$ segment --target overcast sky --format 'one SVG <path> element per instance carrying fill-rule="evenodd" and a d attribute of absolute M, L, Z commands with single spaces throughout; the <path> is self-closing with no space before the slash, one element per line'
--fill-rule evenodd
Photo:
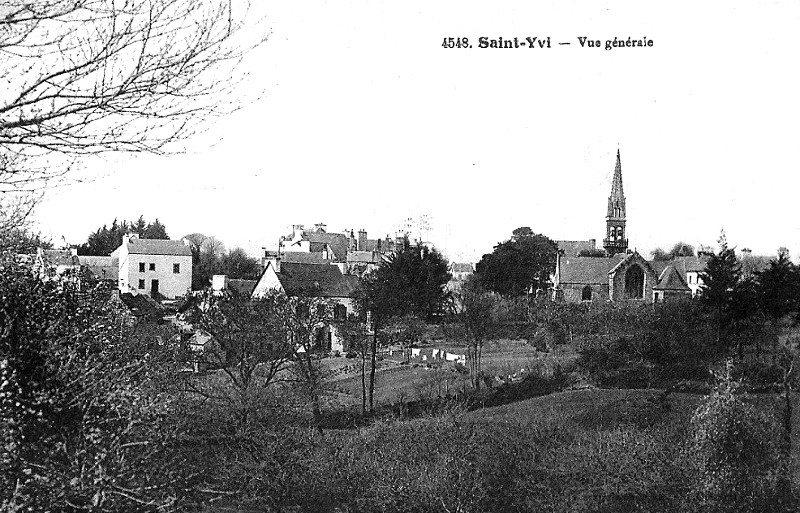
<path fill-rule="evenodd" d="M 555 239 L 602 239 L 616 152 L 621 152 L 630 245 L 643 253 L 681 241 L 714 245 L 723 226 L 731 244 L 768 255 L 785 245 L 795 257 L 800 253 L 798 198 L 800 166 L 800 38 L 800 1 L 689 1 L 650 3 L 594 0 L 545 2 L 310 1 L 259 2 L 271 31 L 270 40 L 249 59 L 250 82 L 243 87 L 264 89 L 264 98 L 233 115 L 213 122 L 206 133 L 190 142 L 190 154 L 167 157 L 128 155 L 87 163 L 85 173 L 95 179 L 50 191 L 36 212 L 37 225 L 57 242 L 83 243 L 89 233 L 115 219 L 160 218 L 172 238 L 199 231 L 257 255 L 262 246 L 274 247 L 293 224 L 327 223 L 329 231 L 365 228 L 371 237 L 393 234 L 406 217 L 430 216 L 430 238 L 453 261 L 475 261 L 520 225 Z M 479 49 L 479 38 L 516 37 L 551 38 L 551 49 Z M 604 42 L 615 37 L 654 40 L 648 48 L 581 48 L 578 37 Z M 444 37 L 468 37 L 473 49 L 443 49 Z"/>

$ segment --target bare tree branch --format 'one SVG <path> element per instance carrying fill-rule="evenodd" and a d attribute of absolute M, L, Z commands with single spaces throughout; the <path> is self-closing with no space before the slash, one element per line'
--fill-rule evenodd
<path fill-rule="evenodd" d="M 248 0 L 50 0 L 30 1 L 12 0 L 0 6 L 0 184 L 0 192 L 41 189 L 52 179 L 63 176 L 78 157 L 108 151 L 165 152 L 175 143 L 193 134 L 207 117 L 230 112 L 241 106 L 231 94 L 246 76 L 237 67 L 244 55 L 266 39 L 265 33 L 244 26 L 250 10 Z"/>

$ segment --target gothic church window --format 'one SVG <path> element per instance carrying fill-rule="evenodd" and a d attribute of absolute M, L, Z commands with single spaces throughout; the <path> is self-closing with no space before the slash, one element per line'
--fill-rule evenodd
<path fill-rule="evenodd" d="M 629 299 L 642 299 L 644 295 L 644 273 L 641 267 L 637 265 L 634 265 L 629 268 L 625 274 L 625 297 Z"/>

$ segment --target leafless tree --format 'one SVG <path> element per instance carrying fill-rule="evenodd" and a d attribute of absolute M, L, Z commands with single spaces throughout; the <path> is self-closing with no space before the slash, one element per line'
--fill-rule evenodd
<path fill-rule="evenodd" d="M 296 348 L 292 358 L 291 374 L 301 393 L 311 406 L 314 425 L 317 431 L 322 432 L 321 397 L 325 386 L 326 370 L 321 361 L 321 356 L 326 348 L 320 346 L 326 342 L 320 339 L 320 335 L 324 336 L 332 327 L 334 303 L 330 299 L 319 297 L 315 290 L 311 289 L 291 297 L 280 294 L 283 299 L 277 302 L 281 310 L 278 317 L 283 324 L 284 332 L 292 347 Z"/>
<path fill-rule="evenodd" d="M 288 341 L 282 320 L 285 298 L 274 293 L 257 299 L 224 293 L 219 295 L 207 290 L 194 298 L 195 304 L 188 316 L 194 327 L 208 334 L 210 338 L 201 352 L 196 350 L 195 358 L 205 364 L 218 365 L 226 376 L 229 387 L 209 387 L 202 383 L 189 382 L 191 391 L 211 399 L 232 400 L 241 421 L 244 425 L 253 409 L 259 407 L 260 396 L 279 380 L 279 376 L 293 358 L 295 349 Z M 234 394 L 225 394 L 228 389 Z"/>
<path fill-rule="evenodd" d="M 495 312 L 498 302 L 497 295 L 484 289 L 474 276 L 468 279 L 454 296 L 451 308 L 455 318 L 463 329 L 466 336 L 465 344 L 467 349 L 467 356 L 472 384 L 477 390 L 480 386 L 481 374 L 482 352 L 484 344 L 492 335 L 495 325 Z"/>
<path fill-rule="evenodd" d="M 198 129 L 207 116 L 229 112 L 241 105 L 230 101 L 232 91 L 244 77 L 238 66 L 245 53 L 266 40 L 261 30 L 250 30 L 249 0 L 8 0 L 0 4 L 0 184 L 0 195 L 7 207 L 10 197 L 41 190 L 79 165 L 81 157 L 109 151 L 163 152 Z"/>

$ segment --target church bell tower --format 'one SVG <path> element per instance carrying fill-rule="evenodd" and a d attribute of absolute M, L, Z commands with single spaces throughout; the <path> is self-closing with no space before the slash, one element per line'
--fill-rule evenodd
<path fill-rule="evenodd" d="M 608 199 L 608 207 L 606 219 L 606 236 L 603 242 L 603 246 L 609 255 L 626 252 L 628 247 L 628 240 L 626 237 L 626 213 L 625 198 L 623 190 L 620 155 L 619 149 L 617 153 L 616 165 L 612 184 L 611 193 Z"/>

